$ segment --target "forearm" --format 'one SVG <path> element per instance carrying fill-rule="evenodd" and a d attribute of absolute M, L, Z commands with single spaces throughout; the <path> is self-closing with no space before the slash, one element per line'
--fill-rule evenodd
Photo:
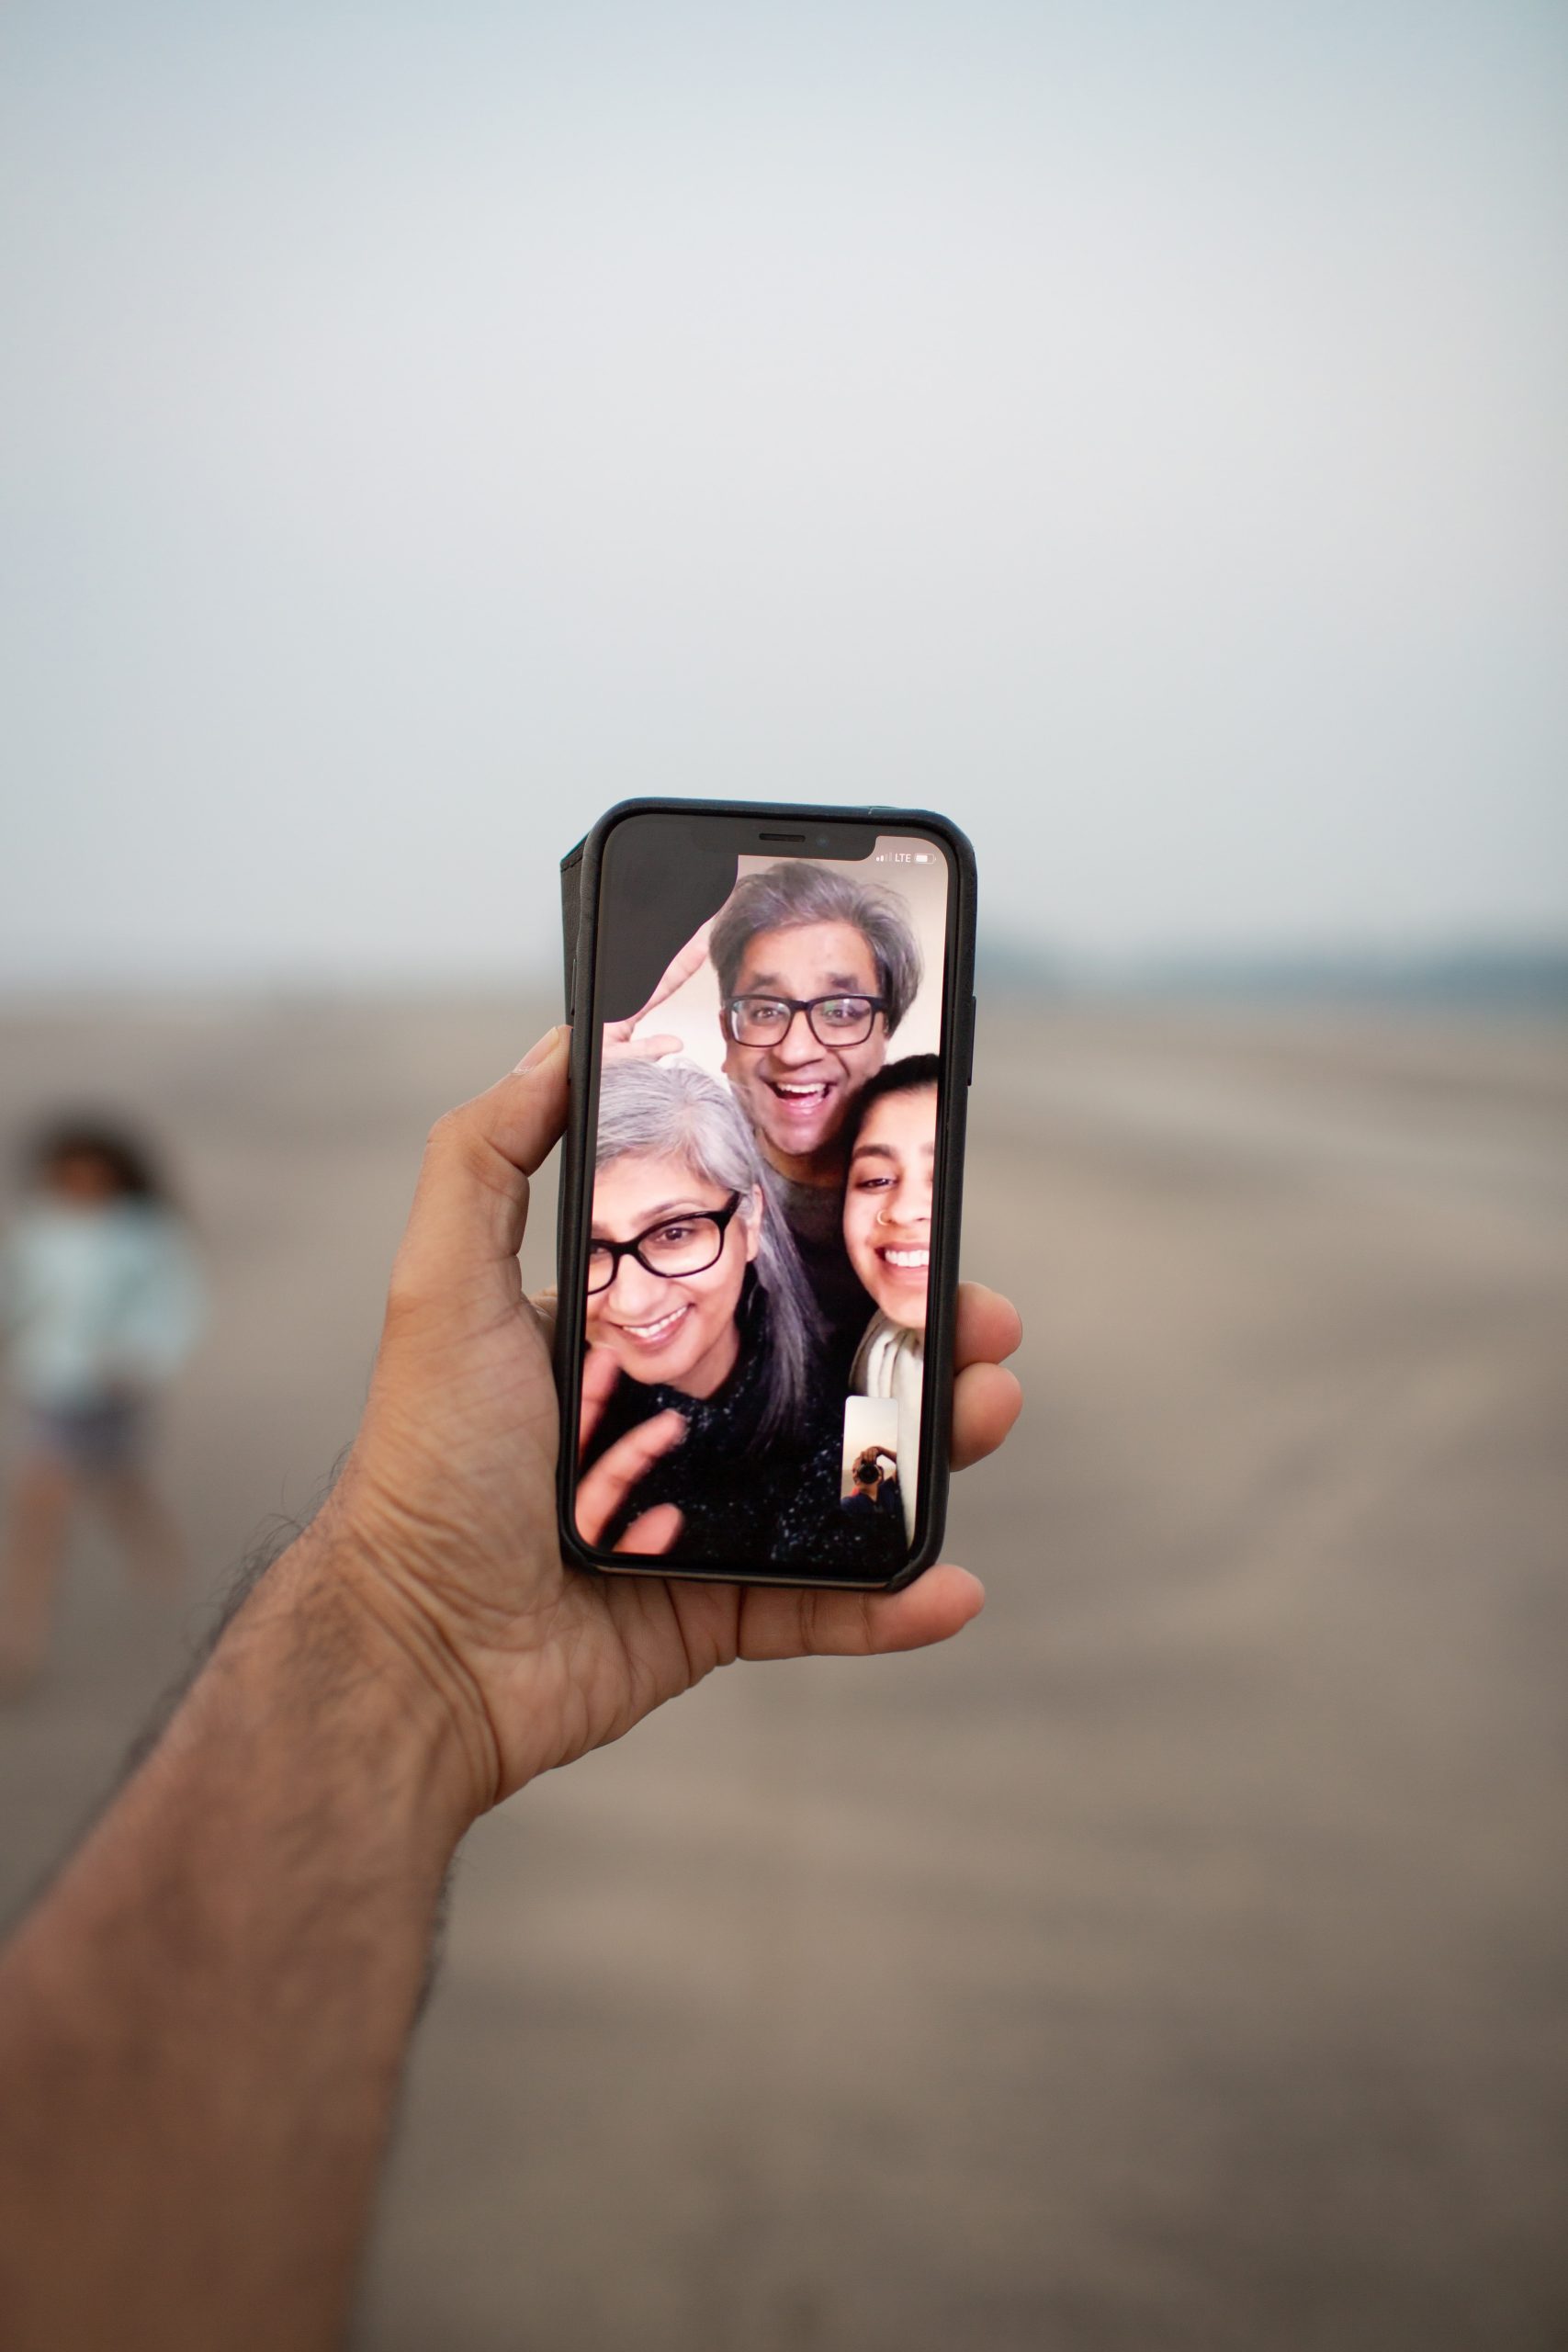
<path fill-rule="evenodd" d="M 113 2341 L 118 2346 L 330 2345 L 340 2335 L 447 1862 L 473 1808 L 474 1776 L 434 1673 L 366 1611 L 328 1534 L 312 1533 L 279 1562 L 242 1611 L 154 1751 L 0 1959 L 0 2198 L 8 2249 L 0 2255 L 0 2335 L 13 2350 Z"/>

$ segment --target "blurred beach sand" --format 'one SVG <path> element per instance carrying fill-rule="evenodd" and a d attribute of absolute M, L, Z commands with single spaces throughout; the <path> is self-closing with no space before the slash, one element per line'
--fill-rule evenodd
<path fill-rule="evenodd" d="M 481 1825 L 464 1851 L 437 1989 L 418 2040 L 355 2340 L 371 2352 L 1543 2352 L 1568 2335 L 1568 1989 L 1562 1729 L 1568 1634 L 1568 1049 L 1552 1026 L 1065 1005 L 981 1009 L 964 1259 L 1025 1308 L 1028 1419 L 1001 1457 L 958 1482 L 949 1550 L 987 1577 L 990 1607 L 957 1645 L 915 1658 L 734 1670 Z M 164 1464 L 207 1582 L 178 1609 L 131 1594 L 91 1531 L 77 1546 L 49 1683 L 0 1722 L 1 1894 L 12 1911 L 88 1810 L 238 1561 L 276 1519 L 308 1515 L 358 1416 L 389 1261 L 430 1119 L 514 1061 L 551 1011 L 448 1001 L 15 1010 L 0 1028 L 0 1144 L 61 1104 L 123 1105 L 170 1143 L 212 1271 L 215 1331 L 170 1411 Z M 554 1187 L 538 1182 L 528 1274 L 548 1279 Z"/>

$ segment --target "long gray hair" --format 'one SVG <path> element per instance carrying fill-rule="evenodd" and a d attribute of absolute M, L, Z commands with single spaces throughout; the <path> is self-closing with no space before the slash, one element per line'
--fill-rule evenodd
<path fill-rule="evenodd" d="M 750 1218 L 752 1193 L 762 1194 L 755 1267 L 756 1283 L 767 1294 L 766 1357 L 761 1378 L 762 1412 L 750 1444 L 757 1449 L 795 1434 L 802 1421 L 819 1325 L 804 1267 L 750 1126 L 728 1086 L 689 1063 L 640 1061 L 613 1062 L 601 1074 L 595 1171 L 626 1157 L 666 1158 L 677 1160 L 700 1181 L 742 1195 L 742 1216 Z"/>

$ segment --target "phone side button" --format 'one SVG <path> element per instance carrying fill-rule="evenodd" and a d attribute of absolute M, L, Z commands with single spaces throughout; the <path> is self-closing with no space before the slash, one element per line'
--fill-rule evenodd
<path fill-rule="evenodd" d="M 970 1031 L 966 1085 L 973 1084 L 975 1041 L 977 1018 L 977 1001 L 972 995 L 970 1012 Z"/>

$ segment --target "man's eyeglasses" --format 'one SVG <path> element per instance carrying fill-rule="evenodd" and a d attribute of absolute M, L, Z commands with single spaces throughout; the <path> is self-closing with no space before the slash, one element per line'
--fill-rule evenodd
<path fill-rule="evenodd" d="M 614 1283 L 622 1259 L 629 1255 L 650 1274 L 666 1279 L 703 1272 L 718 1261 L 727 1230 L 740 1205 L 742 1195 L 736 1192 L 722 1209 L 664 1218 L 626 1242 L 592 1241 L 588 1260 L 587 1290 L 590 1295 L 606 1290 Z"/>
<path fill-rule="evenodd" d="M 876 1015 L 886 1011 L 886 998 L 838 993 L 803 1001 L 767 994 L 747 994 L 728 1001 L 724 1009 L 728 1034 L 736 1044 L 760 1049 L 778 1045 L 785 1038 L 797 1014 L 804 1013 L 816 1042 L 828 1047 L 856 1046 L 870 1037 Z"/>

